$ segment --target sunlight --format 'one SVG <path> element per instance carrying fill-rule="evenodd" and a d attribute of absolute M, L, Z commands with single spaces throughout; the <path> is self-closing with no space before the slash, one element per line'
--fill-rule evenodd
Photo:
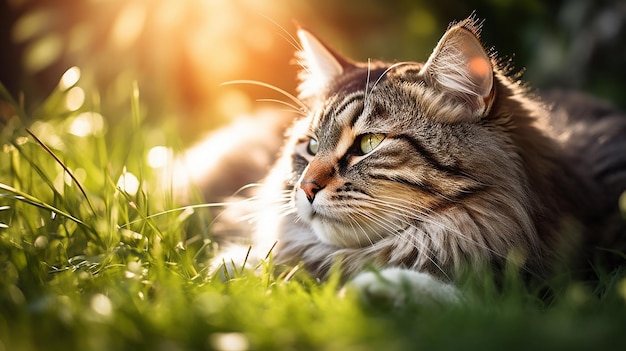
<path fill-rule="evenodd" d="M 37 37 L 37 35 L 42 33 L 44 27 L 53 21 L 53 13 L 43 10 L 28 13 L 20 17 L 16 22 L 11 33 L 12 38 L 15 42 L 22 43 Z"/>
<path fill-rule="evenodd" d="M 58 134 L 55 131 L 55 126 L 48 122 L 41 121 L 37 121 L 33 123 L 30 129 L 35 135 L 49 147 L 55 149 L 64 150 L 65 146 Z M 31 139 L 23 137 L 25 138 L 20 138 L 20 142 L 27 142 Z"/>
<path fill-rule="evenodd" d="M 93 311 L 100 315 L 107 317 L 111 315 L 113 309 L 112 304 L 109 298 L 102 294 L 97 294 L 92 297 L 90 305 Z"/>
<path fill-rule="evenodd" d="M 220 98 L 217 105 L 217 110 L 226 115 L 238 116 L 240 115 L 249 114 L 253 109 L 252 102 L 248 96 L 245 93 L 238 89 L 225 89 L 225 91 L 221 92 L 219 96 Z"/>
<path fill-rule="evenodd" d="M 148 158 L 148 165 L 152 168 L 163 168 L 167 166 L 171 162 L 173 153 L 171 149 L 163 146 L 155 146 L 149 150 L 147 158 Z"/>
<path fill-rule="evenodd" d="M 136 41 L 144 28 L 147 6 L 139 1 L 131 1 L 124 7 L 118 15 L 112 27 L 111 37 L 111 42 L 116 46 L 123 49 L 128 47 Z"/>
<path fill-rule="evenodd" d="M 103 116 L 96 112 L 83 112 L 76 117 L 72 122 L 69 127 L 69 133 L 70 133 L 76 136 L 83 137 L 91 135 L 98 135 L 102 134 L 105 126 Z"/>
<path fill-rule="evenodd" d="M 242 115 L 227 128 L 212 133 L 200 143 L 187 150 L 182 158 L 177 159 L 174 169 L 174 180 L 175 184 L 185 184 L 190 181 L 196 182 L 207 176 L 210 172 L 224 155 L 233 149 L 234 146 L 258 132 L 252 125 L 245 122 L 254 118 L 250 116 Z M 251 153 L 255 150 L 249 150 Z"/>
<path fill-rule="evenodd" d="M 132 196 L 136 195 L 140 187 L 140 183 L 137 177 L 131 173 L 126 171 L 125 168 L 123 172 L 119 178 L 116 185 L 122 190 Z"/>
<path fill-rule="evenodd" d="M 111 0 L 81 2 L 81 6 L 73 6 L 67 2 L 33 2 L 11 29 L 11 39 L 24 47 L 25 69 L 29 74 L 38 73 L 46 74 L 61 67 L 68 67 L 57 86 L 60 91 L 68 93 L 63 106 L 72 112 L 81 109 L 86 102 L 84 92 L 79 89 L 72 91 L 80 80 L 82 89 L 89 89 L 94 84 L 106 100 L 127 98 L 122 89 L 136 81 L 142 89 L 142 100 L 149 106 L 163 102 L 169 112 L 182 113 L 181 130 L 192 137 L 242 113 L 248 113 L 253 99 L 269 96 L 254 87 L 242 87 L 239 95 L 245 94 L 248 101 L 224 92 L 219 83 L 235 79 L 253 78 L 288 88 L 293 85 L 294 67 L 288 63 L 293 56 L 293 49 L 281 27 L 292 30 L 288 9 L 291 5 L 263 0 L 244 0 L 222 1 L 209 0 L 189 1 L 159 0 Z"/>
<path fill-rule="evenodd" d="M 85 93 L 83 89 L 75 86 L 68 91 L 65 100 L 65 104 L 66 108 L 70 111 L 75 111 L 79 109 L 83 104 L 85 100 Z"/>
<path fill-rule="evenodd" d="M 58 173 L 56 178 L 54 179 L 53 184 L 54 188 L 61 194 L 64 194 L 65 187 L 71 187 L 74 182 L 70 174 L 67 171 L 63 170 Z M 78 168 L 71 171 L 74 176 L 78 182 L 82 182 L 86 179 L 87 175 L 86 170 L 82 168 Z"/>
<path fill-rule="evenodd" d="M 81 73 L 80 68 L 74 66 L 65 71 L 60 80 L 58 87 L 61 91 L 65 91 L 73 86 L 79 81 Z"/>
<path fill-rule="evenodd" d="M 240 333 L 214 333 L 210 338 L 210 342 L 212 347 L 218 350 L 231 351 L 249 350 L 249 344 L 248 340 L 244 334 Z"/>
<path fill-rule="evenodd" d="M 25 52 L 24 66 L 28 72 L 38 72 L 47 67 L 60 58 L 63 50 L 63 37 L 60 35 L 55 33 L 51 33 L 43 36 L 34 42 L 32 45 L 28 46 Z"/>

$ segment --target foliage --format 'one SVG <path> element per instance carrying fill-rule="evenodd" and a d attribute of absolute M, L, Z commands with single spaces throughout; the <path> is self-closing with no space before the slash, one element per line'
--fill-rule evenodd
<path fill-rule="evenodd" d="M 86 102 L 73 110 L 67 108 L 77 77 L 63 81 L 33 114 L 27 114 L 2 86 L 0 152 L 0 350 L 171 350 L 316 349 L 341 350 L 466 349 L 601 349 L 626 345 L 626 271 L 619 270 L 602 274 L 594 284 L 562 278 L 538 287 L 525 287 L 513 273 L 498 289 L 491 280 L 477 275 L 461 285 L 468 298 L 461 306 L 409 306 L 398 310 L 382 304 L 367 304 L 349 290 L 342 294 L 337 279 L 319 283 L 298 270 L 277 276 L 270 261 L 255 271 L 241 271 L 227 281 L 209 273 L 209 261 L 214 253 L 207 213 L 198 207 L 169 211 L 178 208 L 170 181 L 146 159 L 156 142 L 177 145 L 174 128 L 154 129 L 145 124 L 147 112 L 142 105 L 137 86 L 130 90 L 128 107 L 117 125 L 108 124 L 100 115 L 97 94 L 86 92 Z"/>

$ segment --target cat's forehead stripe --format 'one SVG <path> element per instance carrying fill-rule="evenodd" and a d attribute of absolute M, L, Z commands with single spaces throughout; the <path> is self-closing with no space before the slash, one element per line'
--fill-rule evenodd
<path fill-rule="evenodd" d="M 347 96 L 343 101 L 334 111 L 334 116 L 339 116 L 345 112 L 347 108 L 352 106 L 355 102 L 361 102 L 364 98 L 364 94 L 359 92 L 355 94 Z M 361 111 L 356 111 L 351 118 L 350 126 L 353 126 L 362 111 L 361 107 Z"/>
<path fill-rule="evenodd" d="M 333 120 L 336 125 L 341 131 L 335 149 L 335 157 L 339 158 L 346 153 L 349 148 L 353 144 L 355 135 L 352 128 L 357 119 L 363 114 L 363 104 L 362 100 L 364 95 L 360 93 L 356 93 L 347 96 L 335 111 Z"/>
<path fill-rule="evenodd" d="M 363 113 L 363 106 L 364 92 L 356 92 L 345 96 L 343 98 L 337 97 L 321 111 L 319 115 L 314 120 L 312 126 L 313 130 L 317 131 L 324 130 L 332 130 L 337 128 L 354 127 L 354 126 L 359 118 Z"/>
<path fill-rule="evenodd" d="M 342 103 L 335 109 L 333 114 L 335 122 L 340 126 L 347 127 L 345 126 L 353 127 L 363 112 L 363 104 L 364 94 L 361 92 L 349 95 L 344 98 Z"/>

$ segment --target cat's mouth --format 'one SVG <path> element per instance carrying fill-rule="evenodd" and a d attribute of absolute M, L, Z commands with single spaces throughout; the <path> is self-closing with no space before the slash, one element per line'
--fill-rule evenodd
<path fill-rule="evenodd" d="M 347 214 L 345 209 L 338 209 L 328 204 L 321 198 L 316 200 L 320 200 L 319 203 L 310 203 L 302 192 L 296 193 L 296 201 L 297 211 L 300 218 L 309 224 L 315 234 L 322 242 L 340 247 L 363 247 L 371 245 L 389 235 L 390 232 L 377 223 L 358 220 L 359 216 Z"/>

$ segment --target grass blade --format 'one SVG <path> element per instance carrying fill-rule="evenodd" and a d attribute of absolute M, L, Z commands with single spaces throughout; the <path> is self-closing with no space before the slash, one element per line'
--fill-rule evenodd
<path fill-rule="evenodd" d="M 34 133 L 27 128 L 26 130 L 29 135 L 31 135 L 38 144 L 50 155 L 54 158 L 54 159 L 64 170 L 70 176 L 77 186 L 87 202 L 94 216 L 97 216 L 96 212 L 90 200 L 81 184 L 69 169 L 50 148 L 45 145 Z"/>
<path fill-rule="evenodd" d="M 99 240 L 96 231 L 90 226 L 81 220 L 74 216 L 66 212 L 44 202 L 28 194 L 18 190 L 6 184 L 0 183 L 0 189 L 14 194 L 14 196 L 6 194 L 0 194 L 0 197 L 10 198 L 16 200 L 44 209 L 48 210 L 68 219 L 80 225 L 86 229 L 89 233 L 93 235 L 93 239 Z"/>

